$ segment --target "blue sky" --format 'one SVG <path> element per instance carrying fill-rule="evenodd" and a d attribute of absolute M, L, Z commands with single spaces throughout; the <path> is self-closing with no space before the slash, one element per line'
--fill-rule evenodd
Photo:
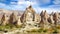
<path fill-rule="evenodd" d="M 32 5 L 32 6 L 36 11 L 37 12 L 38 11 L 39 12 L 43 10 L 47 10 L 49 12 L 56 11 L 60 11 L 60 0 L 0 0 L 0 8 L 2 8 L 12 10 L 26 10 L 24 9 L 30 5 Z"/>

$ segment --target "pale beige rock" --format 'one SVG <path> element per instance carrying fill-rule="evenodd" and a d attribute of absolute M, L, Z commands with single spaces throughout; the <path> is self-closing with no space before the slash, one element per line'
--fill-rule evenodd
<path fill-rule="evenodd" d="M 49 18 L 49 14 L 46 12 L 46 9 L 44 13 L 44 18 L 45 22 L 49 22 L 48 21 L 47 19 Z"/>
<path fill-rule="evenodd" d="M 41 22 L 46 24 L 47 23 L 48 23 L 49 14 L 46 12 L 46 9 L 44 13 L 43 10 L 40 15 L 41 15 Z"/>
<path fill-rule="evenodd" d="M 35 14 L 35 21 L 36 23 L 40 23 L 41 19 L 41 16 L 39 14 Z"/>
<path fill-rule="evenodd" d="M 50 28 L 49 22 L 48 21 L 49 15 L 46 11 L 46 9 L 43 13 L 43 10 L 40 15 L 41 15 L 41 19 L 40 26 L 44 28 L 44 29 L 47 28 L 47 29 Z"/>
<path fill-rule="evenodd" d="M 22 25 L 20 18 L 20 16 L 18 16 L 17 25 L 20 26 Z"/>
<path fill-rule="evenodd" d="M 1 21 L 1 24 L 4 25 L 8 24 L 8 18 L 6 14 L 3 14 Z"/>
<path fill-rule="evenodd" d="M 49 18 L 48 17 L 48 22 L 52 24 L 54 24 L 53 16 L 51 14 Z"/>
<path fill-rule="evenodd" d="M 29 6 L 28 9 L 27 7 L 21 18 L 21 21 L 24 22 L 29 22 L 34 21 L 35 17 L 35 12 L 32 7 L 33 6 Z"/>

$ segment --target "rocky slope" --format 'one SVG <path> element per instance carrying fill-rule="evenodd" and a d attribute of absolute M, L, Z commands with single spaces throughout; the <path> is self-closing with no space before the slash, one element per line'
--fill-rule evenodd
<path fill-rule="evenodd" d="M 41 13 L 39 14 L 36 13 L 32 7 L 33 6 L 28 6 L 30 7 L 27 7 L 25 11 L 24 10 L 24 14 L 23 12 L 19 12 L 18 10 L 18 12 L 14 11 L 10 12 L 10 11 L 0 9 L 0 11 L 2 15 L 2 17 L 0 19 L 0 25 L 3 26 L 7 25 L 8 24 L 18 26 L 20 27 L 21 26 L 23 27 L 19 30 L 20 29 L 14 30 L 17 32 L 25 32 L 26 30 L 37 29 L 41 28 L 46 29 L 54 28 L 58 26 L 60 26 L 60 13 L 56 12 L 54 13 L 48 14 L 46 10 L 45 11 L 41 11 Z M 12 33 L 13 32 L 14 34 L 14 31 L 13 31 L 8 33 Z M 7 12 L 6 13 L 6 11 L 7 11 Z"/>

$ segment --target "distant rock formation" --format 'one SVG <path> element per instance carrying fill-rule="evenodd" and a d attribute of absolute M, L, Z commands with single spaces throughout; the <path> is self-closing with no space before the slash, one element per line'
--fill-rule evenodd
<path fill-rule="evenodd" d="M 50 28 L 47 26 L 51 26 L 49 24 L 51 23 L 48 22 L 49 14 L 45 11 L 47 10 L 43 11 L 42 11 L 40 15 L 41 15 L 41 19 L 40 26 L 46 28 Z"/>
<path fill-rule="evenodd" d="M 48 21 L 50 24 L 54 24 L 53 16 L 51 14 L 48 19 Z"/>
<path fill-rule="evenodd" d="M 56 11 L 53 16 L 54 22 L 56 25 L 58 23 L 58 19 L 60 18 L 58 18 L 59 16 L 59 15 Z"/>
<path fill-rule="evenodd" d="M 5 15 L 4 13 L 1 19 L 0 24 L 5 25 L 9 23 L 12 24 L 17 25 L 15 24 L 20 25 L 24 24 L 27 25 L 35 26 L 39 25 L 43 27 L 47 27 L 52 24 L 52 25 L 56 25 L 60 24 L 60 13 L 54 12 L 56 13 L 52 12 L 51 14 L 48 14 L 46 10 L 44 12 L 42 9 L 42 13 L 41 11 L 40 15 L 36 13 L 34 9 L 33 10 L 32 6 L 28 6 L 30 7 L 27 7 L 25 11 L 23 12 L 25 13 L 19 14 L 19 12 L 15 12 L 16 13 L 12 12 L 13 13 L 9 15 L 11 16 L 7 17 L 6 13 Z M 17 13 L 18 15 L 15 14 Z M 1 9 L 0 11 L 2 11 Z M 4 11 L 3 10 L 3 12 L 4 12 Z M 8 13 L 7 12 L 7 14 L 8 14 Z"/>
<path fill-rule="evenodd" d="M 35 21 L 36 23 L 40 23 L 41 21 L 41 16 L 39 14 L 35 14 Z"/>
<path fill-rule="evenodd" d="M 8 16 L 4 13 L 1 19 L 1 25 L 5 25 L 8 24 Z"/>
<path fill-rule="evenodd" d="M 42 11 L 40 15 L 41 17 L 41 23 L 44 23 L 44 12 Z"/>
<path fill-rule="evenodd" d="M 15 14 L 13 12 L 10 16 L 9 21 L 9 23 L 14 24 L 17 22 L 17 18 Z"/>
<path fill-rule="evenodd" d="M 46 9 L 43 13 L 43 10 L 40 15 L 41 15 L 41 22 L 44 23 L 48 23 L 48 20 L 49 16 L 47 12 L 46 13 Z"/>
<path fill-rule="evenodd" d="M 16 25 L 21 26 L 22 24 L 20 17 L 19 15 Z"/>

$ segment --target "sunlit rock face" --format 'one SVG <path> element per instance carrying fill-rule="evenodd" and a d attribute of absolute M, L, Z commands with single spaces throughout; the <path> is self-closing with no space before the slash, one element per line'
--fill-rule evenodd
<path fill-rule="evenodd" d="M 44 13 L 44 18 L 45 22 L 49 22 L 48 21 L 47 19 L 49 18 L 49 14 L 46 12 L 46 9 Z"/>
<path fill-rule="evenodd" d="M 41 15 L 41 22 L 43 23 L 47 23 L 48 21 L 49 15 L 46 11 L 46 9 L 43 13 L 43 10 L 40 15 Z"/>
<path fill-rule="evenodd" d="M 48 19 L 48 21 L 50 24 L 54 24 L 53 15 L 50 15 Z"/>
<path fill-rule="evenodd" d="M 38 26 L 36 23 L 40 23 L 41 18 L 40 15 L 36 14 L 33 8 L 31 7 L 33 6 L 28 6 L 30 7 L 27 7 L 25 11 L 21 17 L 21 21 L 23 24 L 24 22 L 26 29 L 28 25 L 28 28 L 34 28 Z"/>
<path fill-rule="evenodd" d="M 18 18 L 16 25 L 21 26 L 22 25 L 21 20 L 19 15 Z"/>
<path fill-rule="evenodd" d="M 1 19 L 1 25 L 5 25 L 9 23 L 8 22 L 9 17 L 5 14 L 4 13 Z"/>
<path fill-rule="evenodd" d="M 40 23 L 41 19 L 41 16 L 39 14 L 35 14 L 35 21 L 36 23 Z"/>
<path fill-rule="evenodd" d="M 41 19 L 40 26 L 44 27 L 45 28 L 49 28 L 49 21 L 48 23 L 49 14 L 45 11 L 47 10 L 43 11 L 42 11 L 40 15 L 41 15 Z"/>
<path fill-rule="evenodd" d="M 13 13 L 12 13 L 9 18 L 9 23 L 15 24 L 16 22 L 17 24 L 17 18 L 15 14 Z"/>
<path fill-rule="evenodd" d="M 35 12 L 32 7 L 33 6 L 29 6 L 28 9 L 27 7 L 21 18 L 21 21 L 24 22 L 29 23 L 33 23 L 31 22 L 35 20 Z"/>

